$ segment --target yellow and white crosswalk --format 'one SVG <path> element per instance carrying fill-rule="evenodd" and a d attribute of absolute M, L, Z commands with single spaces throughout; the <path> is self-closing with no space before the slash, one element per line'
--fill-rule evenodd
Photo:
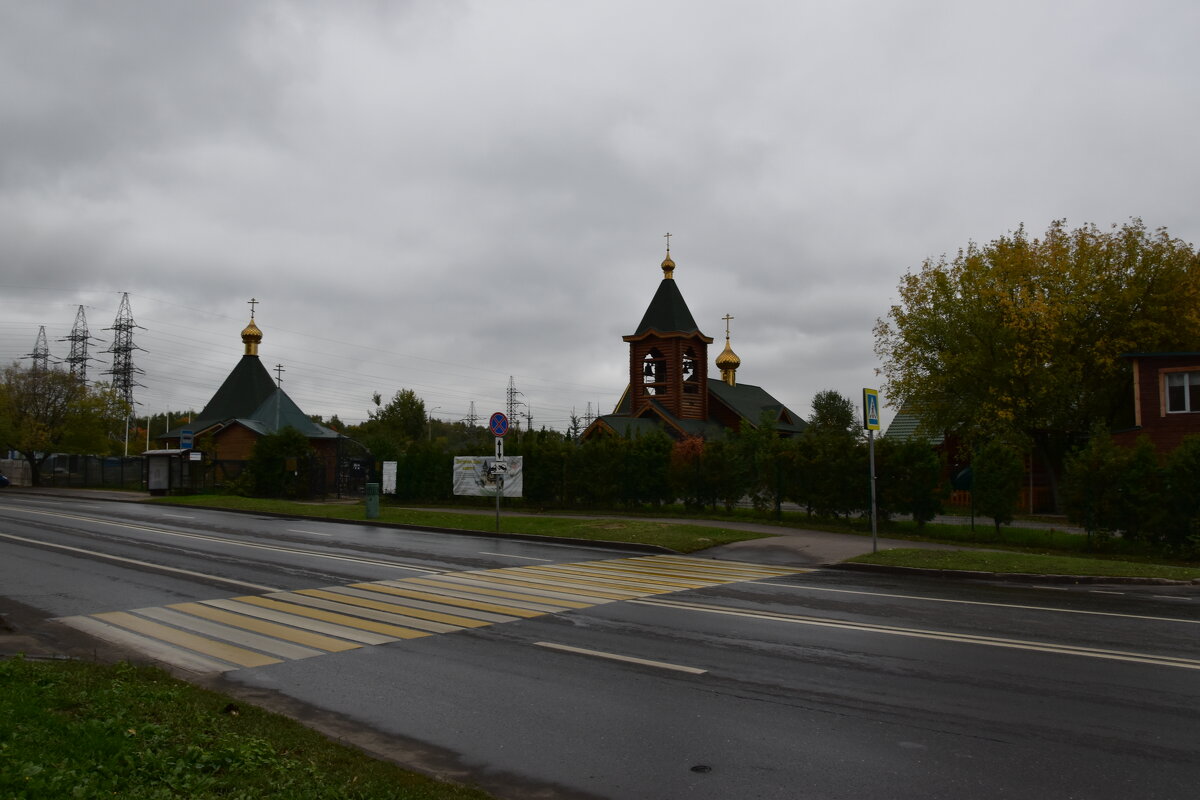
<path fill-rule="evenodd" d="M 603 604 L 725 584 L 800 573 L 808 570 L 664 555 L 462 572 L 175 604 L 167 606 L 59 618 L 61 622 L 95 636 L 135 650 L 164 663 L 195 672 L 217 672 L 268 665 L 325 654 L 575 610 Z"/>

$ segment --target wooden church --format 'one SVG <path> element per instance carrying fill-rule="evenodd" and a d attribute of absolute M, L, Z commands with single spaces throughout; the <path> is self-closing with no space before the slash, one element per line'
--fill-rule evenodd
<path fill-rule="evenodd" d="M 197 444 L 203 439 L 208 450 L 205 454 L 227 475 L 237 473 L 239 465 L 251 457 L 256 443 L 262 436 L 275 433 L 289 427 L 298 431 L 307 438 L 322 466 L 316 473 L 322 489 L 332 487 L 339 476 L 341 464 L 352 451 L 356 456 L 360 447 L 343 435 L 310 419 L 275 381 L 260 360 L 258 350 L 264 335 L 256 323 L 252 309 L 250 322 L 241 332 L 244 354 L 200 413 L 189 423 L 178 426 L 159 438 L 162 448 L 178 448 L 184 431 L 191 431 Z"/>
<path fill-rule="evenodd" d="M 675 264 L 668 251 L 661 265 L 664 277 L 634 333 L 622 337 L 629 345 L 629 383 L 614 412 L 597 418 L 583 433 L 584 438 L 602 435 L 634 436 L 653 430 L 663 430 L 677 440 L 690 436 L 715 438 L 769 421 L 780 436 L 792 436 L 804 430 L 806 422 L 759 386 L 738 383 L 736 373 L 742 362 L 730 346 L 729 321 L 734 318 L 726 314 L 726 345 L 714 362 L 720 378 L 709 377 L 708 347 L 714 340 L 700 331 L 674 279 Z"/>

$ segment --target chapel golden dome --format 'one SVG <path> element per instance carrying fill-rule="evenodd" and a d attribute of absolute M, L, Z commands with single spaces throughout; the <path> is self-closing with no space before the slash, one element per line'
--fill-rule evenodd
<path fill-rule="evenodd" d="M 733 317 L 728 314 L 723 318 L 726 323 L 726 344 L 723 350 L 717 357 L 715 363 L 720 371 L 722 380 L 730 386 L 736 386 L 736 370 L 741 366 L 741 360 L 733 351 L 730 344 L 730 328 L 729 324 Z"/>
<path fill-rule="evenodd" d="M 664 279 L 673 279 L 673 272 L 675 268 L 675 263 L 671 258 L 668 249 L 666 256 L 661 265 L 661 267 L 664 273 Z"/>
<path fill-rule="evenodd" d="M 261 342 L 263 337 L 263 333 L 257 326 L 252 315 L 250 322 L 243 330 L 241 334 L 242 339 L 245 345 L 245 355 L 258 355 L 258 346 Z"/>
<path fill-rule="evenodd" d="M 729 340 L 727 339 L 725 347 L 721 353 L 716 357 L 716 366 L 723 371 L 727 369 L 736 370 L 741 364 L 741 359 L 732 351 Z"/>

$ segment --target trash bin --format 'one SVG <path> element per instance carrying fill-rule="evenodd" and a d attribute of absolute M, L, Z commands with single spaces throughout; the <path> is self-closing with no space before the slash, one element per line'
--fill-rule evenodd
<path fill-rule="evenodd" d="M 365 501 L 367 519 L 374 519 L 379 517 L 380 483 L 367 483 Z"/>

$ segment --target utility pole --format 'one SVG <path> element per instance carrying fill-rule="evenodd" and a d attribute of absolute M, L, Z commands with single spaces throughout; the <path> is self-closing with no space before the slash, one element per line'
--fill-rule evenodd
<path fill-rule="evenodd" d="M 429 411 L 427 415 L 428 433 L 428 441 L 431 442 L 432 440 L 432 427 L 433 411 L 440 410 L 441 406 L 435 407 Z"/>
<path fill-rule="evenodd" d="M 278 362 L 275 366 L 277 385 L 277 391 L 275 394 L 275 423 L 274 432 L 278 434 L 280 423 L 280 407 L 282 391 L 281 387 L 282 383 L 282 373 L 287 370 Z"/>

